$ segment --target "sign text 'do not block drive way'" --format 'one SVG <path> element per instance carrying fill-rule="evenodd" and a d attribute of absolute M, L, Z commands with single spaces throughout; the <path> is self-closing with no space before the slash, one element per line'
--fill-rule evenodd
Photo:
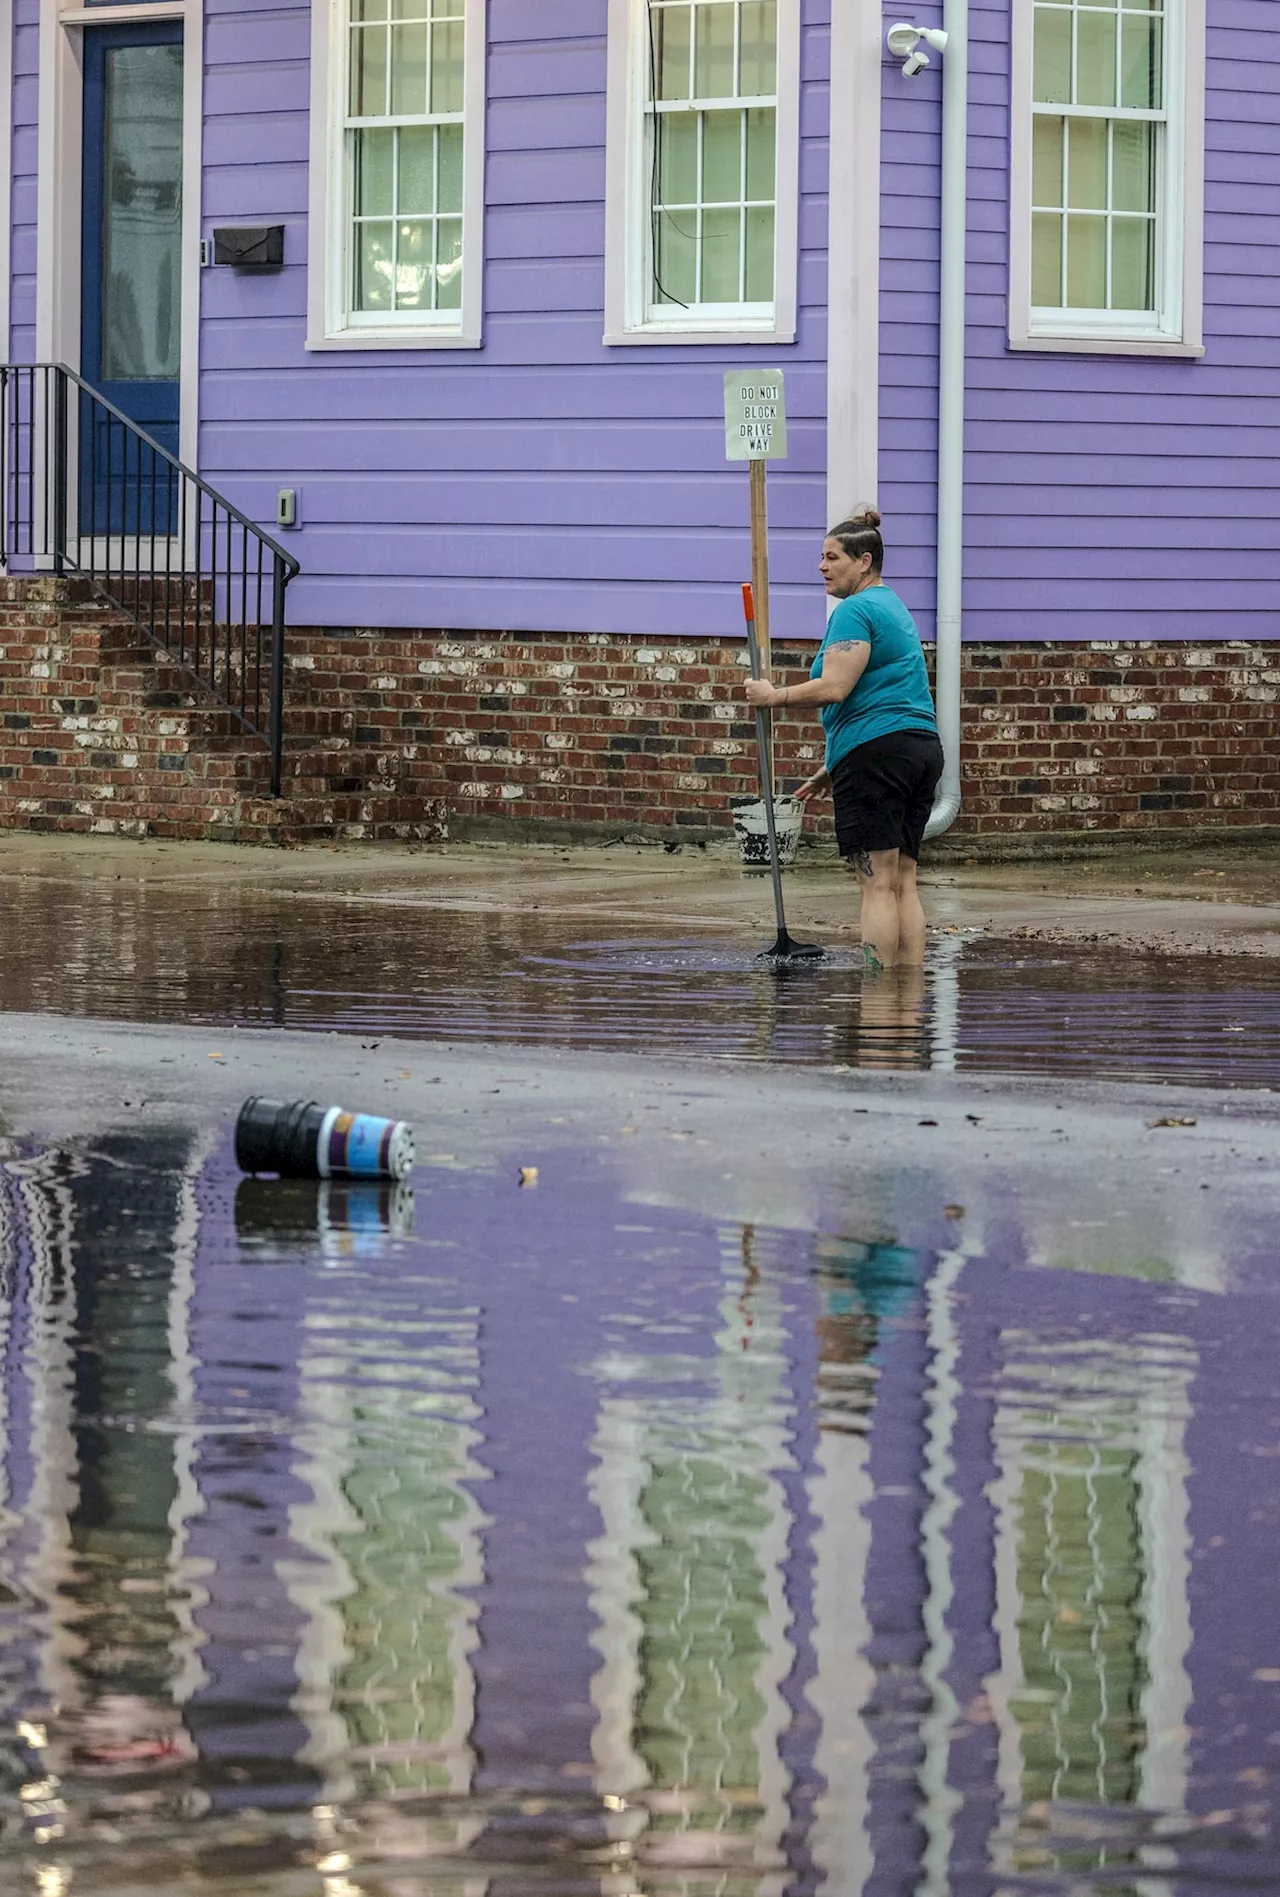
<path fill-rule="evenodd" d="M 727 372 L 725 378 L 726 457 L 730 460 L 764 460 L 787 457 L 787 435 L 784 378 L 782 371 L 769 369 L 747 369 Z"/>

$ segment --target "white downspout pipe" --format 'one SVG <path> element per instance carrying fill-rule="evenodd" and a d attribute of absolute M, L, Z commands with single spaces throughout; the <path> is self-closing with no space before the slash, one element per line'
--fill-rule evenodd
<path fill-rule="evenodd" d="M 961 806 L 961 605 L 963 570 L 964 479 L 963 452 L 965 410 L 968 55 L 968 0 L 944 0 L 943 25 L 948 37 L 942 60 L 942 129 L 936 656 L 936 706 L 945 762 L 944 771 L 926 831 L 928 838 L 942 833 L 954 823 Z"/>

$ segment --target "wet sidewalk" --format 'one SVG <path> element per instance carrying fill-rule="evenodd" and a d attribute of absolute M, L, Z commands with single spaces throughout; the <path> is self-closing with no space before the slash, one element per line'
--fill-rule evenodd
<path fill-rule="evenodd" d="M 211 844 L 138 843 L 0 833 L 0 889 L 11 879 L 193 889 L 372 902 L 491 915 L 547 915 L 594 926 L 609 917 L 621 924 L 732 933 L 743 938 L 772 932 L 768 878 L 742 873 L 736 854 L 687 847 L 673 853 L 630 845 L 584 848 L 484 845 L 386 849 L 361 845 L 316 847 L 282 852 Z M 977 930 L 1001 940 L 1020 937 L 1156 949 L 1168 953 L 1229 953 L 1280 956 L 1280 849 L 1233 849 L 1226 840 L 1211 847 L 1160 851 L 1142 847 L 1088 861 L 992 865 L 924 861 L 921 873 L 932 922 L 941 930 Z M 835 857 L 805 854 L 785 878 L 789 915 L 826 941 L 848 941 L 858 911 L 854 881 Z"/>

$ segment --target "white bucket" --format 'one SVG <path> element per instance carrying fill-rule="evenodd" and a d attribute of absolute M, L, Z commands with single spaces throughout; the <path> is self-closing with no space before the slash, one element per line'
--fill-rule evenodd
<path fill-rule="evenodd" d="M 734 802 L 731 806 L 732 820 L 739 844 L 742 863 L 745 868 L 768 870 L 770 866 L 766 806 L 762 798 Z M 780 866 L 785 867 L 794 862 L 802 828 L 804 803 L 794 797 L 780 796 L 774 798 L 774 817 Z"/>

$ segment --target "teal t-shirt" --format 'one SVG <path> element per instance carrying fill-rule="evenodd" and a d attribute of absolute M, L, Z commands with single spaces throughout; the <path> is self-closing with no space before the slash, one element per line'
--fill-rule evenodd
<path fill-rule="evenodd" d="M 834 644 L 861 640 L 871 645 L 870 658 L 852 693 L 842 701 L 822 706 L 821 717 L 826 733 L 826 769 L 830 769 L 857 746 L 899 730 L 937 731 L 936 719 L 920 637 L 910 612 L 892 589 L 880 584 L 841 601 L 831 615 L 825 636 L 811 668 L 810 678 L 821 678 L 825 652 Z"/>

